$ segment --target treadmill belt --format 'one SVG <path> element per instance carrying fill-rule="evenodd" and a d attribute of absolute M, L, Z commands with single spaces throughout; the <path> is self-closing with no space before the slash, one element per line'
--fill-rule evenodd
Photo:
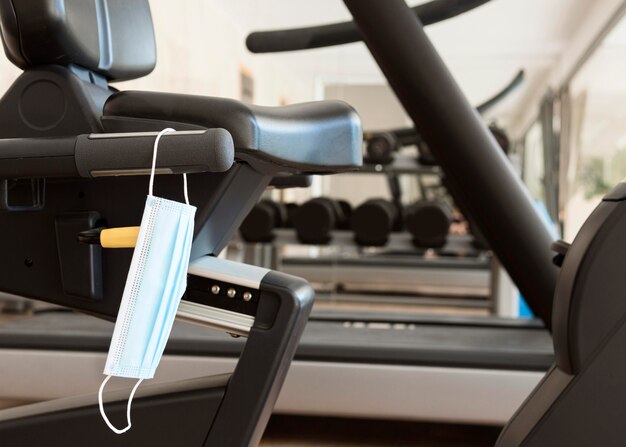
<path fill-rule="evenodd" d="M 546 371 L 553 362 L 552 338 L 546 330 L 535 325 L 503 325 L 483 326 L 465 323 L 461 320 L 447 324 L 412 323 L 410 319 L 394 323 L 313 319 L 308 323 L 294 359 L 308 361 L 450 367 L 538 371 Z M 114 323 L 83 314 L 63 311 L 41 313 L 0 324 L 0 349 L 21 349 L 107 352 Z M 164 353 L 173 355 L 238 357 L 246 340 L 177 320 Z"/>

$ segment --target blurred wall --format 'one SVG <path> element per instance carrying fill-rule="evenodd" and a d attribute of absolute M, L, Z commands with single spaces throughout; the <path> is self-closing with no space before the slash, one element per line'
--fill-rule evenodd
<path fill-rule="evenodd" d="M 152 0 L 150 2 L 156 33 L 158 60 L 155 70 L 148 76 L 137 80 L 116 84 L 119 89 L 140 89 L 204 95 L 222 96 L 240 99 L 241 95 L 240 75 L 243 69 L 252 77 L 254 84 L 253 100 L 256 104 L 275 105 L 312 100 L 313 88 L 276 63 L 272 56 L 254 56 L 245 49 L 245 34 L 222 8 L 219 0 L 186 0 L 182 1 Z"/>
<path fill-rule="evenodd" d="M 241 92 L 240 75 L 241 69 L 250 74 L 254 82 L 254 103 L 266 105 L 275 105 L 312 100 L 314 87 L 302 81 L 275 61 L 272 56 L 255 56 L 247 52 L 245 45 L 246 35 L 223 9 L 219 0 L 185 0 L 181 1 L 151 0 L 150 2 L 156 35 L 157 47 L 157 66 L 151 74 L 143 78 L 114 84 L 118 89 L 139 89 L 203 95 L 224 96 L 239 99 Z M 21 72 L 4 57 L 0 57 L 0 90 L 5 91 Z"/>

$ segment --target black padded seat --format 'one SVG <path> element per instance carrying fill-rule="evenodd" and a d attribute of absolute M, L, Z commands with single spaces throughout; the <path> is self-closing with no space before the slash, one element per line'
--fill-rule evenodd
<path fill-rule="evenodd" d="M 362 138 L 360 119 L 352 107 L 342 101 L 320 101 L 277 107 L 271 107 L 248 105 L 233 99 L 136 91 L 126 91 L 112 95 L 104 105 L 103 124 L 108 131 L 124 131 L 126 126 L 136 130 L 141 121 L 158 120 L 181 125 L 180 129 L 193 125 L 203 128 L 223 128 L 231 132 L 235 145 L 237 158 L 245 160 L 247 156 L 262 158 L 279 165 L 297 167 L 303 172 L 333 172 L 361 166 Z"/>
<path fill-rule="evenodd" d="M 17 66 L 23 69 L 51 64 L 80 67 L 111 80 L 127 80 L 144 76 L 152 71 L 156 62 L 156 45 L 148 0 L 66 1 L 34 0 L 0 0 L 0 34 L 7 58 Z"/>

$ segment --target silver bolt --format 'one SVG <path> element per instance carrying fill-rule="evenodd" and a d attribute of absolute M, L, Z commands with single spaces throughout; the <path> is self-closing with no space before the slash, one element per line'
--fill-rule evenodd
<path fill-rule="evenodd" d="M 234 298 L 236 295 L 236 290 L 233 288 L 229 288 L 227 291 L 227 296 L 230 298 Z"/>
<path fill-rule="evenodd" d="M 246 301 L 250 301 L 252 297 L 252 294 L 248 291 L 247 291 L 243 293 L 243 300 Z"/>
<path fill-rule="evenodd" d="M 215 294 L 215 295 L 219 294 L 220 290 L 220 286 L 216 284 L 212 286 L 211 287 L 211 293 Z"/>

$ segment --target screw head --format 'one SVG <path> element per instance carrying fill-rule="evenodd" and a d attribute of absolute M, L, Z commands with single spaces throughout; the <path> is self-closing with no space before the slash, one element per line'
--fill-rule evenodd
<path fill-rule="evenodd" d="M 211 292 L 212 293 L 216 295 L 219 294 L 220 290 L 220 286 L 216 284 L 214 285 L 212 285 L 210 290 Z"/>
<path fill-rule="evenodd" d="M 252 294 L 248 291 L 247 291 L 243 293 L 243 300 L 246 301 L 250 301 L 252 297 Z"/>
<path fill-rule="evenodd" d="M 227 296 L 230 298 L 234 298 L 236 295 L 236 290 L 233 288 L 229 288 L 227 291 Z"/>

